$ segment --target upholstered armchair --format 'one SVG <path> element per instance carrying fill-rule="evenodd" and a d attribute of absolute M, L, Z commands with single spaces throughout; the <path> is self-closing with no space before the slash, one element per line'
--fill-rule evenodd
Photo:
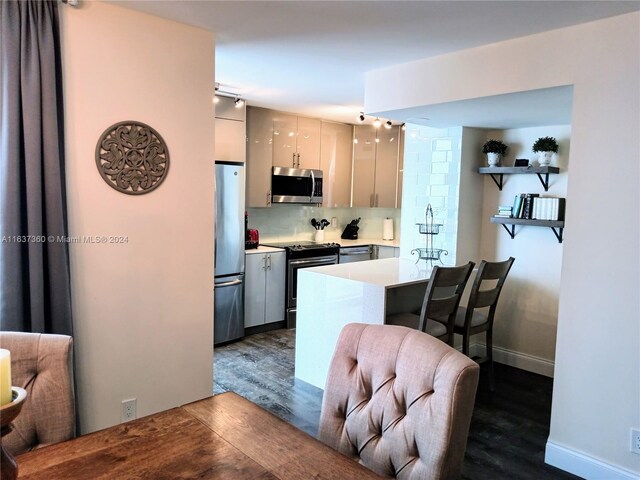
<path fill-rule="evenodd" d="M 402 326 L 382 325 L 348 324 L 341 332 L 328 375 L 321 413 L 319 437 L 326 444 L 384 476 L 402 479 L 454 479 L 460 476 L 478 380 L 479 368 L 476 363 L 439 340 L 425 333 Z"/>
<path fill-rule="evenodd" d="M 28 396 L 20 414 L 13 423 L 13 431 L 2 438 L 2 443 L 11 454 L 17 455 L 33 449 L 73 438 L 75 434 L 75 406 L 72 373 L 72 338 L 68 336 L 32 333 L 0 332 L 0 346 L 11 351 L 12 383 L 27 390 Z"/>

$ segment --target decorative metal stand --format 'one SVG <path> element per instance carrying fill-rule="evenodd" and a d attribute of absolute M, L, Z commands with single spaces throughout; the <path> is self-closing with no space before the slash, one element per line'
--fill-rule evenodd
<path fill-rule="evenodd" d="M 425 223 L 417 223 L 419 229 L 419 233 L 426 236 L 426 248 L 419 247 L 411 251 L 411 254 L 418 254 L 417 264 L 420 260 L 424 260 L 430 264 L 428 265 L 433 265 L 434 260 L 442 262 L 441 255 L 448 255 L 448 251 L 433 247 L 433 236 L 438 235 L 440 228 L 444 225 L 434 223 L 433 218 L 433 211 L 430 203 L 428 205 L 425 214 Z"/>
<path fill-rule="evenodd" d="M 0 433 L 2 437 L 11 432 L 11 422 L 18 416 L 28 393 L 22 388 L 12 386 L 12 402 L 0 407 L 0 418 L 1 428 Z M 18 467 L 16 462 L 12 455 L 6 451 L 0 440 L 0 477 L 4 480 L 16 480 L 18 473 Z"/>

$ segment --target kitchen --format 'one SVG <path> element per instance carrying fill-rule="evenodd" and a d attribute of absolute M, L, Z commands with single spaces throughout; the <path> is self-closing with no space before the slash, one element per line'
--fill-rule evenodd
<path fill-rule="evenodd" d="M 364 119 L 358 126 L 293 115 L 248 105 L 228 92 L 218 92 L 216 99 L 216 177 L 217 181 L 216 246 L 216 344 L 222 344 L 252 334 L 280 328 L 296 328 L 297 273 L 302 268 L 399 256 L 399 241 L 393 235 L 399 228 L 401 189 L 404 125 L 387 121 L 383 128 L 380 119 Z M 245 235 L 247 250 L 241 252 L 239 238 Z M 239 220 L 245 211 L 245 225 Z"/>

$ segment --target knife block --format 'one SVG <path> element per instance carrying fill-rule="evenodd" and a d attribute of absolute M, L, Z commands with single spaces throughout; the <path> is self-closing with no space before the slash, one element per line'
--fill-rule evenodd
<path fill-rule="evenodd" d="M 359 227 L 350 224 L 345 227 L 345 228 L 341 236 L 342 239 L 349 239 L 356 240 L 358 237 L 358 233 Z"/>

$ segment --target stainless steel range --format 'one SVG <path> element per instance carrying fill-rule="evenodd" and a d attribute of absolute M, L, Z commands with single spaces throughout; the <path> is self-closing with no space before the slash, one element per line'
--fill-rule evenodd
<path fill-rule="evenodd" d="M 276 242 L 274 243 L 264 243 L 264 245 L 273 247 L 284 248 L 286 252 L 287 265 L 286 280 L 286 312 L 287 328 L 295 328 L 296 324 L 297 282 L 297 276 L 300 269 L 327 265 L 338 264 L 340 245 L 336 243 L 324 243 L 320 244 L 312 242 Z"/>

